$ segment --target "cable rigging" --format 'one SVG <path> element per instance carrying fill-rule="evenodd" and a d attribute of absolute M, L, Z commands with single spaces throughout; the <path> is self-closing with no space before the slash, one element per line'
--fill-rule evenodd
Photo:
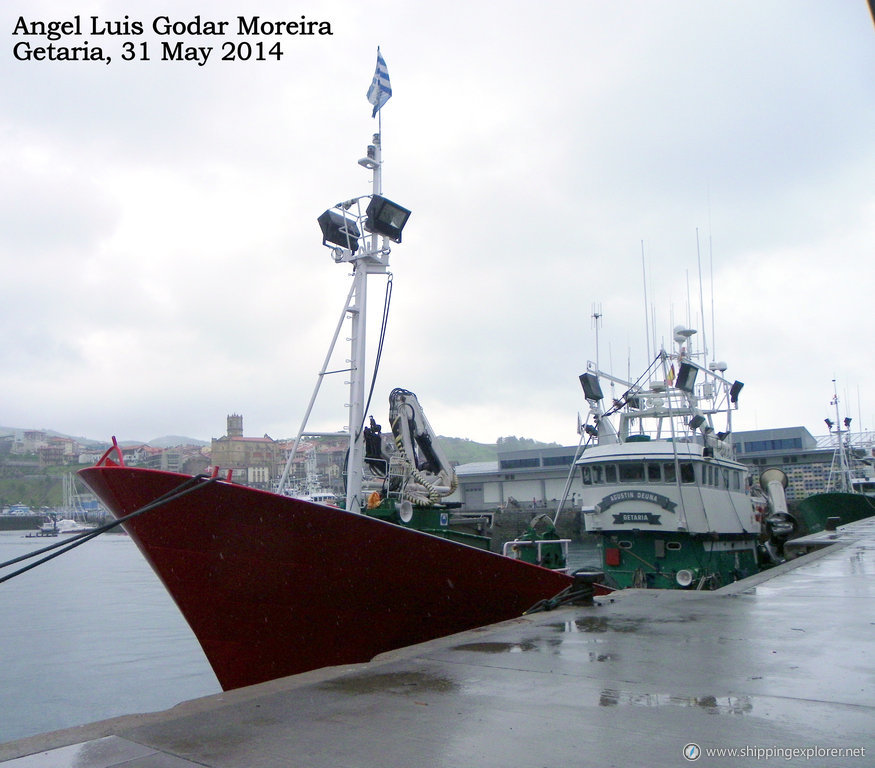
<path fill-rule="evenodd" d="M 0 584 L 5 582 L 74 549 L 104 533 L 140 515 L 183 497 L 216 482 L 217 478 L 201 474 L 189 478 L 180 485 L 151 502 L 125 516 L 91 530 L 76 535 L 65 540 L 17 557 L 0 564 L 0 570 L 29 559 L 45 555 L 36 561 L 13 572 L 0 577 Z"/>

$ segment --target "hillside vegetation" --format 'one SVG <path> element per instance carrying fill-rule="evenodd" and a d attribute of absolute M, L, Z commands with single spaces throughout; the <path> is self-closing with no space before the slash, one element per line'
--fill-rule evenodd
<path fill-rule="evenodd" d="M 493 444 L 478 443 L 465 438 L 459 438 L 439 436 L 438 439 L 449 460 L 459 464 L 496 461 L 499 453 L 510 451 L 532 449 L 544 447 L 557 446 L 557 443 L 545 443 L 527 438 L 519 438 L 515 436 L 501 437 Z"/>
<path fill-rule="evenodd" d="M 0 465 L 0 506 L 22 503 L 32 508 L 61 506 L 63 502 L 63 487 L 62 474 L 73 472 L 80 467 L 40 467 L 36 461 L 29 467 L 23 462 L 16 466 Z"/>

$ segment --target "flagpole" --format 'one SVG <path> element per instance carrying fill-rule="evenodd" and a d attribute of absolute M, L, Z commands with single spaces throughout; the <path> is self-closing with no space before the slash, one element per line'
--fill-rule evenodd
<path fill-rule="evenodd" d="M 382 108 L 377 111 L 378 126 L 377 137 L 378 137 L 377 146 L 378 158 L 376 171 L 374 177 L 374 183 L 373 194 L 382 194 L 382 112 Z M 378 51 L 379 54 L 379 46 Z"/>
<path fill-rule="evenodd" d="M 382 116 L 381 109 L 378 113 L 378 130 L 376 136 L 377 167 L 376 167 L 373 178 L 373 193 L 378 195 L 382 194 Z"/>

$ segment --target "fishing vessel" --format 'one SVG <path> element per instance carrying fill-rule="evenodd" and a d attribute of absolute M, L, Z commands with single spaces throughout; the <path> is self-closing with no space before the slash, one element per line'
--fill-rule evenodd
<path fill-rule="evenodd" d="M 442 454 L 414 393 L 398 387 L 391 392 L 390 432 L 371 419 L 365 344 L 368 281 L 379 277 L 391 284 L 389 261 L 392 245 L 399 242 L 410 211 L 382 196 L 382 138 L 377 132 L 359 164 L 372 172 L 372 193 L 339 203 L 317 218 L 334 262 L 352 270 L 352 283 L 305 417 L 275 493 L 235 484 L 215 466 L 210 476 L 190 476 L 125 465 L 116 441 L 96 465 L 79 474 L 125 528 L 166 587 L 195 633 L 222 687 L 228 690 L 322 667 L 368 661 L 379 653 L 522 615 L 529 608 L 571 587 L 574 579 L 562 572 L 488 551 L 488 540 L 452 526 L 453 508 L 441 502 L 455 486 L 454 472 Z M 345 500 L 337 507 L 291 496 L 285 492 L 292 459 L 307 430 L 306 424 L 345 321 L 350 323 L 348 448 Z"/>
<path fill-rule="evenodd" d="M 834 387 L 834 393 L 831 403 L 835 409 L 835 423 L 828 417 L 825 421 L 835 441 L 835 448 L 825 491 L 805 498 L 798 504 L 798 512 L 808 533 L 816 533 L 835 526 L 856 521 L 875 515 L 875 454 L 872 447 L 856 448 L 852 446 L 850 426 L 852 418 L 841 419 L 837 392 Z"/>
<path fill-rule="evenodd" d="M 774 553 L 792 530 L 779 476 L 764 478 L 770 494 L 779 504 L 767 505 L 768 498 L 755 499 L 750 492 L 747 468 L 735 459 L 732 446 L 732 419 L 743 383 L 725 378 L 726 364 L 716 361 L 706 365 L 699 361 L 703 354 L 690 352 L 690 339 L 697 331 L 678 325 L 674 330 L 674 351 L 660 350 L 647 369 L 636 381 L 625 381 L 601 370 L 591 361 L 580 379 L 590 411 L 581 433 L 586 442 L 576 463 L 582 475 L 582 515 L 586 531 L 597 536 L 607 585 L 618 587 L 714 589 L 758 571 L 764 525 Z M 601 385 L 610 385 L 611 391 L 606 397 Z"/>

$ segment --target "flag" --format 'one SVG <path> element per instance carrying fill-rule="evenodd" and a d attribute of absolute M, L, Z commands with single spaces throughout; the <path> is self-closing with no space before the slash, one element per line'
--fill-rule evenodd
<path fill-rule="evenodd" d="M 392 94 L 390 82 L 387 67 L 378 47 L 376 69 L 372 82 L 367 93 L 367 99 L 374 106 L 372 117 L 375 117 L 380 108 L 388 101 Z"/>

